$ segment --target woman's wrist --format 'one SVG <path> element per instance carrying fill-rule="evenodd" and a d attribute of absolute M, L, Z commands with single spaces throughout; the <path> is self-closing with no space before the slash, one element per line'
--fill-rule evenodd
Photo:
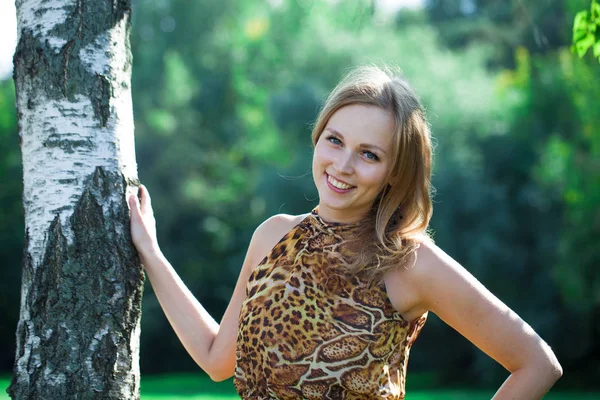
<path fill-rule="evenodd" d="M 141 263 L 145 265 L 145 266 L 150 264 L 154 261 L 156 260 L 160 260 L 163 256 L 161 251 L 159 247 L 157 246 L 152 246 L 151 248 L 138 250 L 138 253 Z"/>

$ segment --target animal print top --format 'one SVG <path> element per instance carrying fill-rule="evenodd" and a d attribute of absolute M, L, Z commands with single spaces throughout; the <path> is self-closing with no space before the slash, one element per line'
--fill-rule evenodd
<path fill-rule="evenodd" d="M 312 213 L 286 234 L 251 274 L 247 287 L 247 297 L 243 304 L 239 320 L 234 385 L 243 399 L 405 399 L 405 380 L 409 351 L 427 318 L 425 314 L 412 323 L 406 322 L 390 303 L 383 284 L 370 286 L 363 279 L 343 273 L 341 260 L 351 254 L 344 244 L 344 239 L 357 225 L 330 223 L 323 221 L 315 209 Z"/>

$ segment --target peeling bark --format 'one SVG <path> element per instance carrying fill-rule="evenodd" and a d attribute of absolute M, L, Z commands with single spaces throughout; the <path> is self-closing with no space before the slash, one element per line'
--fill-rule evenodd
<path fill-rule="evenodd" d="M 23 163 L 25 223 L 26 227 L 21 296 L 21 313 L 16 333 L 17 347 L 13 378 L 8 391 L 13 399 L 139 399 L 139 335 L 143 273 L 129 234 L 129 212 L 125 196 L 138 186 L 133 140 L 133 120 L 130 88 L 131 58 L 129 46 L 130 2 L 119 0 L 86 1 L 82 0 L 17 0 L 18 40 L 14 70 Z"/>

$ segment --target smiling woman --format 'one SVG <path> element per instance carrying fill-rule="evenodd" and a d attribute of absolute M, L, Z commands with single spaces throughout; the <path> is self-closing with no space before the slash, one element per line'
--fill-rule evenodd
<path fill-rule="evenodd" d="M 419 101 L 407 81 L 385 69 L 366 67 L 352 70 L 330 94 L 313 127 L 313 178 L 319 194 L 319 205 L 309 213 L 294 216 L 279 214 L 268 219 L 255 230 L 232 297 L 220 325 L 212 318 L 188 290 L 159 249 L 149 193 L 142 187 L 140 202 L 134 195 L 129 199 L 132 210 L 131 234 L 159 301 L 177 335 L 198 365 L 217 381 L 234 376 L 235 387 L 243 399 L 371 399 L 375 398 L 404 399 L 409 353 L 431 310 L 512 373 L 493 398 L 498 399 L 540 399 L 562 374 L 561 367 L 548 345 L 520 318 L 455 261 L 434 244 L 426 232 L 432 212 L 430 193 L 431 163 L 431 134 Z"/>

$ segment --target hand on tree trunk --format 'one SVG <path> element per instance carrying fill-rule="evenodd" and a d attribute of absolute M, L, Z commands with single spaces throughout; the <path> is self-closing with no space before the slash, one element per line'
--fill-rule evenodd
<path fill-rule="evenodd" d="M 156 224 L 151 204 L 150 196 L 146 187 L 140 184 L 139 191 L 139 198 L 134 195 L 129 195 L 128 202 L 131 212 L 131 234 L 132 240 L 137 250 L 142 261 L 149 256 L 160 253 L 160 249 L 158 244 L 156 232 Z"/>

